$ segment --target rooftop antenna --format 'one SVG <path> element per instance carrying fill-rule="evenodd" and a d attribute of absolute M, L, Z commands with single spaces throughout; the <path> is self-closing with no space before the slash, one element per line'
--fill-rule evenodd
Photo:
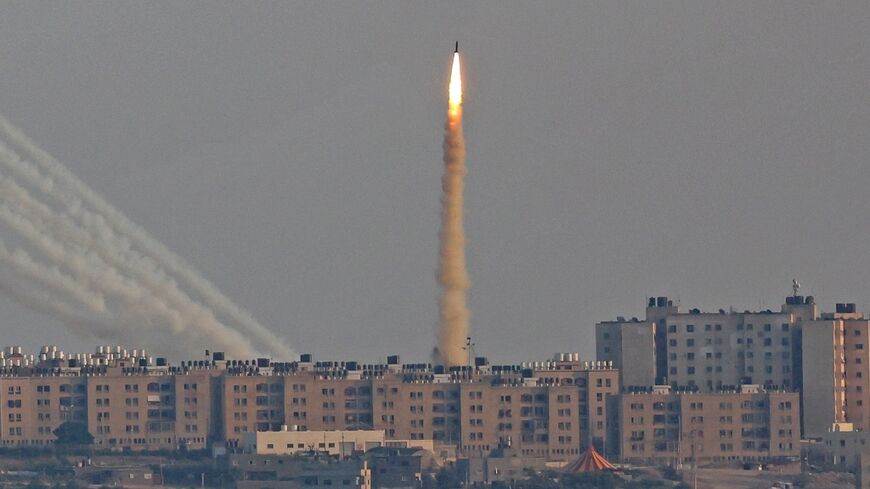
<path fill-rule="evenodd" d="M 473 364 L 474 349 L 475 343 L 472 342 L 471 336 L 467 336 L 465 345 L 463 348 L 467 353 L 468 359 L 467 361 L 469 366 L 472 366 Z"/>
<path fill-rule="evenodd" d="M 793 297 L 797 297 L 798 296 L 798 292 L 800 288 L 800 285 L 796 279 L 793 279 L 792 281 Z"/>

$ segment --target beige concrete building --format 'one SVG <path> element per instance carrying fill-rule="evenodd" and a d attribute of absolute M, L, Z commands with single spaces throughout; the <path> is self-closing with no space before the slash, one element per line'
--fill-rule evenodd
<path fill-rule="evenodd" d="M 220 431 L 229 445 L 238 447 L 247 432 L 278 430 L 286 423 L 284 405 L 284 390 L 285 380 L 283 376 L 273 375 L 247 375 L 248 369 L 235 371 L 231 367 L 218 381 L 222 399 L 221 412 L 222 426 Z"/>
<path fill-rule="evenodd" d="M 589 443 L 603 445 L 606 434 L 607 396 L 619 392 L 619 371 L 597 362 L 581 362 L 577 354 L 560 354 L 551 360 L 520 365 L 494 366 L 479 358 L 476 366 L 446 370 L 423 364 L 401 365 L 395 357 L 385 365 L 360 365 L 353 362 L 313 362 L 308 355 L 298 362 L 274 364 L 267 360 L 227 361 L 219 353 L 207 360 L 172 366 L 114 348 L 102 348 L 100 353 L 78 360 L 13 358 L 0 373 L 0 443 L 7 445 L 39 445 L 55 442 L 53 432 L 64 420 L 84 422 L 99 448 L 140 450 L 208 448 L 212 442 L 224 442 L 232 449 L 241 448 L 247 435 L 282 431 L 284 427 L 295 432 L 358 432 L 376 430 L 383 433 L 385 445 L 392 446 L 405 440 L 408 446 L 424 446 L 446 457 L 484 455 L 498 447 L 511 447 L 522 454 L 559 462 L 574 457 Z"/>
<path fill-rule="evenodd" d="M 95 439 L 94 443 L 101 448 L 126 447 L 134 449 L 176 449 L 175 419 L 176 411 L 175 378 L 164 371 L 151 372 L 143 375 L 128 375 L 122 367 L 112 367 L 104 370 L 98 375 L 87 376 L 87 403 L 88 429 Z"/>
<path fill-rule="evenodd" d="M 23 377 L 0 377 L 0 411 L 2 415 L 0 422 L 0 443 L 5 446 L 47 445 L 56 440 L 52 432 L 65 421 L 86 422 L 87 404 L 86 379 L 82 377 L 69 375 L 55 376 Z"/>
<path fill-rule="evenodd" d="M 607 435 L 607 397 L 619 393 L 621 389 L 620 378 L 620 370 L 613 367 L 607 362 L 579 362 L 579 354 L 559 354 L 551 361 L 542 363 L 533 370 L 535 377 L 545 385 L 562 384 L 575 386 L 579 392 L 577 407 L 580 415 L 580 427 L 581 450 L 593 445 L 599 450 L 603 450 L 604 442 Z M 573 360 L 567 358 L 574 355 Z"/>
<path fill-rule="evenodd" d="M 870 320 L 865 319 L 862 313 L 857 312 L 854 304 L 837 304 L 836 312 L 823 314 L 821 318 L 804 324 L 802 339 L 803 349 L 802 365 L 803 379 L 803 409 L 806 414 L 804 421 L 804 435 L 809 438 L 823 437 L 833 423 L 851 423 L 859 430 L 870 431 L 870 342 Z"/>
<path fill-rule="evenodd" d="M 246 453 L 255 453 L 259 455 L 290 455 L 312 451 L 322 452 L 341 457 L 347 457 L 357 452 L 365 452 L 372 448 L 385 445 L 386 438 L 383 430 L 334 430 L 330 431 L 270 431 L 251 433 L 246 433 L 244 440 L 244 449 Z"/>
<path fill-rule="evenodd" d="M 623 462 L 672 464 L 696 462 L 700 465 L 731 461 L 757 461 L 783 459 L 798 457 L 800 452 L 799 397 L 797 393 L 781 392 L 765 392 L 754 386 L 745 386 L 741 392 L 693 394 L 672 392 L 665 386 L 650 393 L 625 393 L 611 398 L 613 416 L 607 450 L 607 454 Z"/>

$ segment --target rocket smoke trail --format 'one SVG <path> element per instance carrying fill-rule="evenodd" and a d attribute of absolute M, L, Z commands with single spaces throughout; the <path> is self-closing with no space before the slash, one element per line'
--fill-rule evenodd
<path fill-rule="evenodd" d="M 159 348 L 168 354 L 183 357 L 197 353 L 207 346 L 225 351 L 235 358 L 269 354 L 284 359 L 294 355 L 285 343 L 224 296 L 208 281 L 147 233 L 106 202 L 52 157 L 39 148 L 0 115 L 0 222 L 13 232 L 18 247 L 11 251 L 0 238 L 0 291 L 30 308 L 55 316 L 74 332 L 90 339 L 130 343 Z"/>
<path fill-rule="evenodd" d="M 464 177 L 466 173 L 465 160 L 465 148 L 462 125 L 462 98 L 459 54 L 457 49 L 454 54 L 449 89 L 449 105 L 443 145 L 443 160 L 445 167 L 442 182 L 443 188 L 440 239 L 439 282 L 441 286 L 439 331 L 438 336 L 438 361 L 445 366 L 467 365 L 467 353 L 464 348 L 469 332 L 469 311 L 466 304 L 466 292 L 470 285 L 465 256 L 465 238 L 463 222 L 463 199 Z"/>

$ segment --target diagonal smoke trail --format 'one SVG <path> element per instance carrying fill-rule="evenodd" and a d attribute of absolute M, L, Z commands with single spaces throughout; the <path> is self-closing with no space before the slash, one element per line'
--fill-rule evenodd
<path fill-rule="evenodd" d="M 181 336 L 188 344 L 196 345 L 203 335 L 222 338 L 231 355 L 250 355 L 253 351 L 249 343 L 235 332 L 217 323 L 209 311 L 190 301 L 179 291 L 170 287 L 152 288 L 148 284 L 123 275 L 86 248 L 64 244 L 55 240 L 51 234 L 52 228 L 46 226 L 37 219 L 28 219 L 16 213 L 6 203 L 0 203 L 0 220 L 14 230 L 49 262 L 60 265 L 51 268 L 40 266 L 23 251 L 19 250 L 7 255 L 0 253 L 0 259 L 18 265 L 19 271 L 27 271 L 31 279 L 56 292 L 66 292 L 67 296 L 76 300 L 92 313 L 104 316 L 107 311 L 106 302 L 110 301 L 128 315 L 116 314 L 115 328 L 101 332 L 102 337 L 108 335 L 110 340 L 118 340 L 110 332 L 133 332 L 147 321 L 161 325 L 173 334 Z M 149 313 L 144 317 L 134 315 L 134 310 Z M 128 322 L 122 317 L 128 317 L 135 322 Z"/>
<path fill-rule="evenodd" d="M 469 333 L 469 311 L 466 304 L 466 292 L 470 285 L 465 256 L 465 238 L 463 222 L 463 197 L 465 168 L 465 147 L 462 126 L 462 115 L 461 82 L 458 51 L 454 55 L 450 85 L 448 114 L 443 145 L 443 161 L 446 168 L 441 182 L 443 189 L 440 239 L 439 282 L 441 286 L 438 353 L 441 363 L 450 366 L 464 365 L 468 363 L 464 346 Z"/>
<path fill-rule="evenodd" d="M 137 325 L 148 325 L 186 336 L 187 354 L 197 351 L 204 337 L 232 355 L 251 356 L 257 353 L 266 353 L 286 358 L 293 354 L 287 345 L 219 292 L 214 286 L 153 238 L 104 201 L 50 156 L 37 147 L 0 115 L 0 161 L 15 177 L 0 176 L 0 196 L 4 205 L 0 210 L 0 218 L 57 268 L 65 270 L 81 290 L 90 290 L 111 299 L 111 320 L 116 323 L 114 330 L 100 333 L 101 338 L 121 340 L 142 334 Z M 15 297 L 33 307 L 39 299 L 31 286 L 27 296 L 18 293 Z M 36 191 L 45 202 L 33 197 L 25 188 L 16 183 L 16 177 Z M 71 324 L 71 314 L 59 312 L 57 307 L 52 312 Z M 67 289 L 66 299 L 75 298 L 73 290 Z M 12 253 L 0 257 L 8 263 Z M 90 314 L 96 313 L 93 309 L 85 307 Z M 8 292 L 8 283 L 1 287 Z M 175 350 L 185 350 L 176 344 Z"/>
<path fill-rule="evenodd" d="M 104 233 L 102 239 L 95 240 L 87 233 L 70 224 L 69 220 L 57 215 L 47 206 L 32 199 L 27 191 L 0 174 L 0 221 L 4 222 L 54 263 L 62 263 L 81 283 L 82 287 L 96 289 L 105 294 L 123 299 L 127 310 L 145 299 L 159 301 L 161 308 L 192 312 L 200 319 L 189 327 L 189 331 L 207 335 L 233 336 L 233 332 L 226 332 L 202 306 L 194 303 L 172 282 L 167 280 L 152 266 L 142 266 L 142 260 L 135 261 L 118 254 L 109 235 Z M 236 349 L 227 352 L 235 354 L 254 350 L 244 338 L 237 338 L 230 343 Z M 183 329 L 177 325 L 172 328 L 177 331 Z M 16 212 L 9 206 L 16 205 Z M 64 243 L 55 240 L 54 235 Z"/>

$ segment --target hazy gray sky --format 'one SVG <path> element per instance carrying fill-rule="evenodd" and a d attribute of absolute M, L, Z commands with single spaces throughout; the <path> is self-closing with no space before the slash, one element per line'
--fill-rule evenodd
<path fill-rule="evenodd" d="M 870 93 L 870 4 L 866 0 L 826 2 L 685 1 L 509 2 L 0 2 L 0 111 L 134 221 L 152 233 L 299 350 L 324 358 L 375 360 L 393 352 L 410 361 L 428 361 L 437 322 L 437 255 L 442 137 L 449 63 L 454 40 L 460 41 L 465 71 L 465 123 L 469 171 L 466 191 L 472 322 L 478 352 L 501 362 L 537 359 L 561 350 L 593 354 L 593 324 L 620 314 L 642 316 L 646 295 L 676 296 L 685 307 L 777 308 L 797 277 L 827 310 L 837 301 L 870 305 Z M 0 343 L 34 347 L 47 342 L 90 351 L 91 343 L 72 337 L 57 322 L 0 298 Z"/>

